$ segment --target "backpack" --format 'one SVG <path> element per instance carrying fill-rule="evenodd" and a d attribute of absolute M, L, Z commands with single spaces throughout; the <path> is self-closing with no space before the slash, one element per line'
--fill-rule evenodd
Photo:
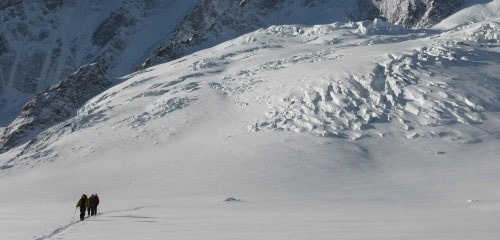
<path fill-rule="evenodd" d="M 79 200 L 78 205 L 79 207 L 84 208 L 86 207 L 87 200 L 87 196 L 86 195 L 82 195 L 81 199 Z"/>

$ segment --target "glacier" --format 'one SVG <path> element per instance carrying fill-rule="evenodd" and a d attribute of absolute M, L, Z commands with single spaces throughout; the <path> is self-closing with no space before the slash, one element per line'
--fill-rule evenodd
<path fill-rule="evenodd" d="M 116 52 L 116 59 L 130 62 L 128 66 L 117 64 L 113 73 L 101 62 L 82 64 L 37 93 L 19 95 L 14 91 L 5 91 L 28 103 L 19 108 L 20 114 L 2 130 L 0 160 L 0 190 L 2 194 L 0 236 L 9 239 L 292 239 L 496 239 L 500 193 L 497 186 L 499 179 L 500 127 L 500 30 L 499 1 L 468 0 L 462 1 L 347 1 L 269 1 L 267 6 L 260 1 L 198 1 L 185 4 L 187 17 L 177 19 L 176 31 L 162 43 L 148 36 L 149 48 L 130 48 L 131 60 Z M 101 199 L 98 215 L 78 222 L 74 215 L 76 202 L 82 193 L 98 193 Z M 397 5 L 400 10 L 417 3 L 419 13 L 406 21 L 402 12 L 388 14 L 367 8 L 360 12 L 361 2 L 375 7 Z M 446 13 L 427 6 L 446 6 L 457 3 L 456 9 Z M 244 19 L 265 19 L 264 23 L 244 25 Z M 128 1 L 99 2 L 117 8 Z M 222 18 L 198 18 L 206 10 Z M 247 15 L 232 15 L 245 8 L 252 9 Z M 327 13 L 340 9 L 347 10 L 333 17 Z M 171 59 L 167 54 L 171 49 L 179 50 Z M 433 11 L 439 12 L 436 18 L 425 18 Z M 285 16 L 298 8 L 302 14 Z M 21 2 L 14 0 L 0 6 L 15 5 Z M 309 10 L 323 9 L 315 17 Z M 168 46 L 164 56 L 156 56 Z M 336 2 L 338 8 L 325 8 Z M 360 14 L 355 17 L 345 12 Z"/>

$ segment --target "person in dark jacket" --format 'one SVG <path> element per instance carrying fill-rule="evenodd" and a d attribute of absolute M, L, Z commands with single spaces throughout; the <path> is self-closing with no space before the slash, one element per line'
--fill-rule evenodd
<path fill-rule="evenodd" d="M 90 216 L 94 216 L 94 212 L 93 211 L 95 203 L 95 196 L 93 193 L 89 198 L 89 214 Z"/>
<path fill-rule="evenodd" d="M 91 216 L 91 202 L 90 202 L 93 196 L 92 194 L 87 200 L 86 203 L 87 213 L 87 217 Z"/>
<path fill-rule="evenodd" d="M 86 208 L 87 206 L 88 199 L 86 194 L 83 194 L 80 199 L 77 203 L 76 207 L 78 208 L 79 206 L 80 210 L 80 220 L 84 220 Z"/>
<path fill-rule="evenodd" d="M 97 211 L 97 207 L 99 204 L 99 198 L 97 194 L 93 194 L 91 197 L 90 201 L 91 211 L 91 215 L 94 216 L 96 215 Z"/>

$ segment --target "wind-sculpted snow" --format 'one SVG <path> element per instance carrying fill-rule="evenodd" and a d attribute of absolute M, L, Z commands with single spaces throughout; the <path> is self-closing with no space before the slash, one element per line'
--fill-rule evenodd
<path fill-rule="evenodd" d="M 412 32 L 400 26 L 394 25 L 383 21 L 379 19 L 375 19 L 374 21 L 367 21 L 356 24 L 358 27 L 356 31 L 355 32 L 360 35 L 390 35 L 395 34 L 393 35 Z"/>
<path fill-rule="evenodd" d="M 490 22 L 492 23 L 487 23 L 481 24 L 475 28 L 472 32 L 470 32 L 465 40 L 465 43 L 469 43 L 474 44 L 477 46 L 488 46 L 488 44 L 500 44 L 500 22 Z M 458 29 L 463 29 L 466 27 L 462 27 Z M 485 44 L 487 45 L 482 45 Z"/>
<path fill-rule="evenodd" d="M 455 92 L 452 86 L 444 82 L 427 81 L 418 76 L 429 66 L 437 63 L 450 64 L 459 60 L 453 57 L 454 53 L 448 49 L 437 47 L 416 49 L 412 54 L 399 56 L 391 56 L 388 61 L 375 67 L 369 76 L 358 76 L 354 75 L 345 79 L 329 79 L 327 84 L 306 89 L 301 93 L 297 93 L 285 98 L 275 107 L 266 114 L 269 120 L 256 123 L 252 130 L 268 129 L 289 130 L 300 132 L 312 132 L 320 136 L 336 136 L 347 137 L 356 139 L 364 135 L 363 130 L 373 128 L 370 124 L 374 122 L 388 122 L 396 120 L 406 132 L 424 126 L 437 126 L 458 123 L 467 124 L 480 123 L 482 119 L 481 112 L 485 110 L 480 104 L 480 96 L 467 97 L 463 94 Z M 426 73 L 432 75 L 432 71 Z"/>
<path fill-rule="evenodd" d="M 151 120 L 156 118 L 163 117 L 167 114 L 172 112 L 183 108 L 189 105 L 193 101 L 197 99 L 191 98 L 182 98 L 174 97 L 174 98 L 163 101 L 156 104 L 152 108 L 145 112 L 135 117 L 134 118 L 132 124 L 135 127 L 143 125 L 147 122 Z"/>
<path fill-rule="evenodd" d="M 476 55 L 473 48 L 464 49 L 462 45 L 498 44 L 498 23 L 480 24 L 469 32 L 467 40 L 445 45 L 449 40 L 445 38 L 438 41 L 432 46 L 413 50 L 411 54 L 392 55 L 383 63 L 375 65 L 370 75 L 355 74 L 343 79 L 327 78 L 322 83 L 298 90 L 294 94 L 285 97 L 280 101 L 272 104 L 270 111 L 266 113 L 267 120 L 258 121 L 249 128 L 254 132 L 264 129 L 287 130 L 301 132 L 311 132 L 319 136 L 337 136 L 355 139 L 369 135 L 367 129 L 373 129 L 371 123 L 396 121 L 409 137 L 420 136 L 436 136 L 434 130 L 423 130 L 422 127 L 447 125 L 456 123 L 467 124 L 481 123 L 484 118 L 481 113 L 486 109 L 483 105 L 492 104 L 490 96 L 500 89 L 497 84 L 488 95 L 456 90 L 453 82 L 437 81 L 432 79 L 446 79 L 447 75 L 429 69 L 436 68 L 447 71 L 441 68 L 462 67 L 470 67 L 476 64 L 471 58 Z M 492 58 L 498 64 L 498 55 Z M 381 25 L 376 21 L 372 26 Z M 275 65 L 274 69 L 282 68 Z"/>

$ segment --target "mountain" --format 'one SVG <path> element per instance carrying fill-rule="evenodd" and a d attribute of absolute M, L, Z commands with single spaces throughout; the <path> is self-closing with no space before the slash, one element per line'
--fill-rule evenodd
<path fill-rule="evenodd" d="M 59 123 L 73 116 L 76 112 L 84 103 L 105 90 L 113 84 L 105 76 L 105 68 L 98 64 L 89 64 L 81 67 L 66 79 L 55 85 L 46 91 L 38 94 L 24 106 L 18 118 L 6 128 L 0 141 L 2 146 L 7 149 L 15 146 L 20 142 L 30 140 L 40 132 L 55 124 Z"/>
<path fill-rule="evenodd" d="M 248 1 L 226 2 L 207 1 L 193 3 L 191 12 L 181 19 L 170 39 L 181 36 L 177 55 L 151 56 L 158 63 L 121 76 L 112 74 L 106 64 L 100 61 L 82 66 L 51 87 L 34 95 L 15 120 L 4 131 L 2 138 L 3 151 L 0 155 L 0 191 L 2 195 L 0 234 L 9 239 L 311 239 L 496 239 L 500 193 L 497 189 L 500 147 L 500 95 L 500 18 L 497 11 L 500 1 L 466 1 L 451 16 L 428 28 L 424 26 L 432 11 L 433 1 L 419 1 L 426 8 L 413 20 L 404 20 L 417 27 L 409 27 L 376 11 L 389 2 L 336 1 L 338 8 L 326 9 L 333 1 L 283 1 L 262 2 Z M 98 193 L 101 199 L 98 216 L 77 222 L 73 214 L 76 202 L 83 193 Z M 329 15 L 336 9 L 348 10 L 349 14 Z M 306 10 L 323 9 L 315 16 Z M 351 21 L 354 11 L 361 20 Z M 252 18 L 263 21 L 254 25 Z"/>
<path fill-rule="evenodd" d="M 98 62 L 106 68 L 106 74 L 112 79 L 132 72 L 149 55 L 148 51 L 163 39 L 168 39 L 173 33 L 178 23 L 192 8 L 196 1 L 178 0 L 158 1 L 154 0 L 140 1 L 121 0 L 117 1 L 87 1 L 69 0 L 67 1 L 7 1 L 0 9 L 0 17 L 3 21 L 0 25 L 0 104 L 1 124 L 5 126 L 18 114 L 24 104 L 38 92 L 43 91 L 63 80 L 83 65 Z"/>
<path fill-rule="evenodd" d="M 463 4 L 464 0 L 383 0 L 381 1 L 373 1 L 372 3 L 380 15 L 386 18 L 390 22 L 407 26 L 420 26 L 429 27 L 441 21 L 452 13 Z M 371 8 L 367 6 L 369 10 Z"/>
<path fill-rule="evenodd" d="M 321 24 L 339 21 L 370 19 L 377 17 L 384 17 L 390 22 L 410 26 L 422 24 L 427 26 L 447 16 L 454 9 L 460 5 L 461 1 L 440 1 L 439 5 L 431 1 L 371 1 L 366 0 L 350 1 L 319 0 L 239 1 L 230 0 L 206 1 L 153 0 L 143 1 L 94 1 L 86 2 L 71 0 L 66 1 L 31 2 L 27 1 L 7 1 L 0 9 L 0 16 L 3 20 L 0 30 L 0 61 L 2 65 L 0 72 L 0 124 L 4 127 L 12 124 L 24 105 L 37 93 L 45 91 L 65 78 L 82 66 L 97 62 L 106 69 L 106 76 L 111 79 L 117 78 L 138 69 L 142 62 L 142 68 L 172 60 L 252 31 L 277 24 Z"/>
<path fill-rule="evenodd" d="M 159 46 L 154 56 L 147 59 L 142 66 L 147 67 L 170 60 L 201 49 L 207 46 L 212 46 L 216 43 L 236 37 L 244 33 L 278 24 L 322 24 L 336 21 L 359 20 L 382 18 L 389 22 L 409 27 L 414 26 L 430 26 L 445 18 L 462 5 L 463 0 L 448 0 L 440 1 L 428 0 L 424 1 L 418 0 L 368 0 L 346 1 L 322 0 L 306 0 L 302 1 L 282 0 L 273 1 L 265 0 L 245 0 L 239 1 L 227 0 L 223 1 L 199 1 L 190 14 L 185 18 L 177 29 L 173 38 L 167 43 Z"/>

